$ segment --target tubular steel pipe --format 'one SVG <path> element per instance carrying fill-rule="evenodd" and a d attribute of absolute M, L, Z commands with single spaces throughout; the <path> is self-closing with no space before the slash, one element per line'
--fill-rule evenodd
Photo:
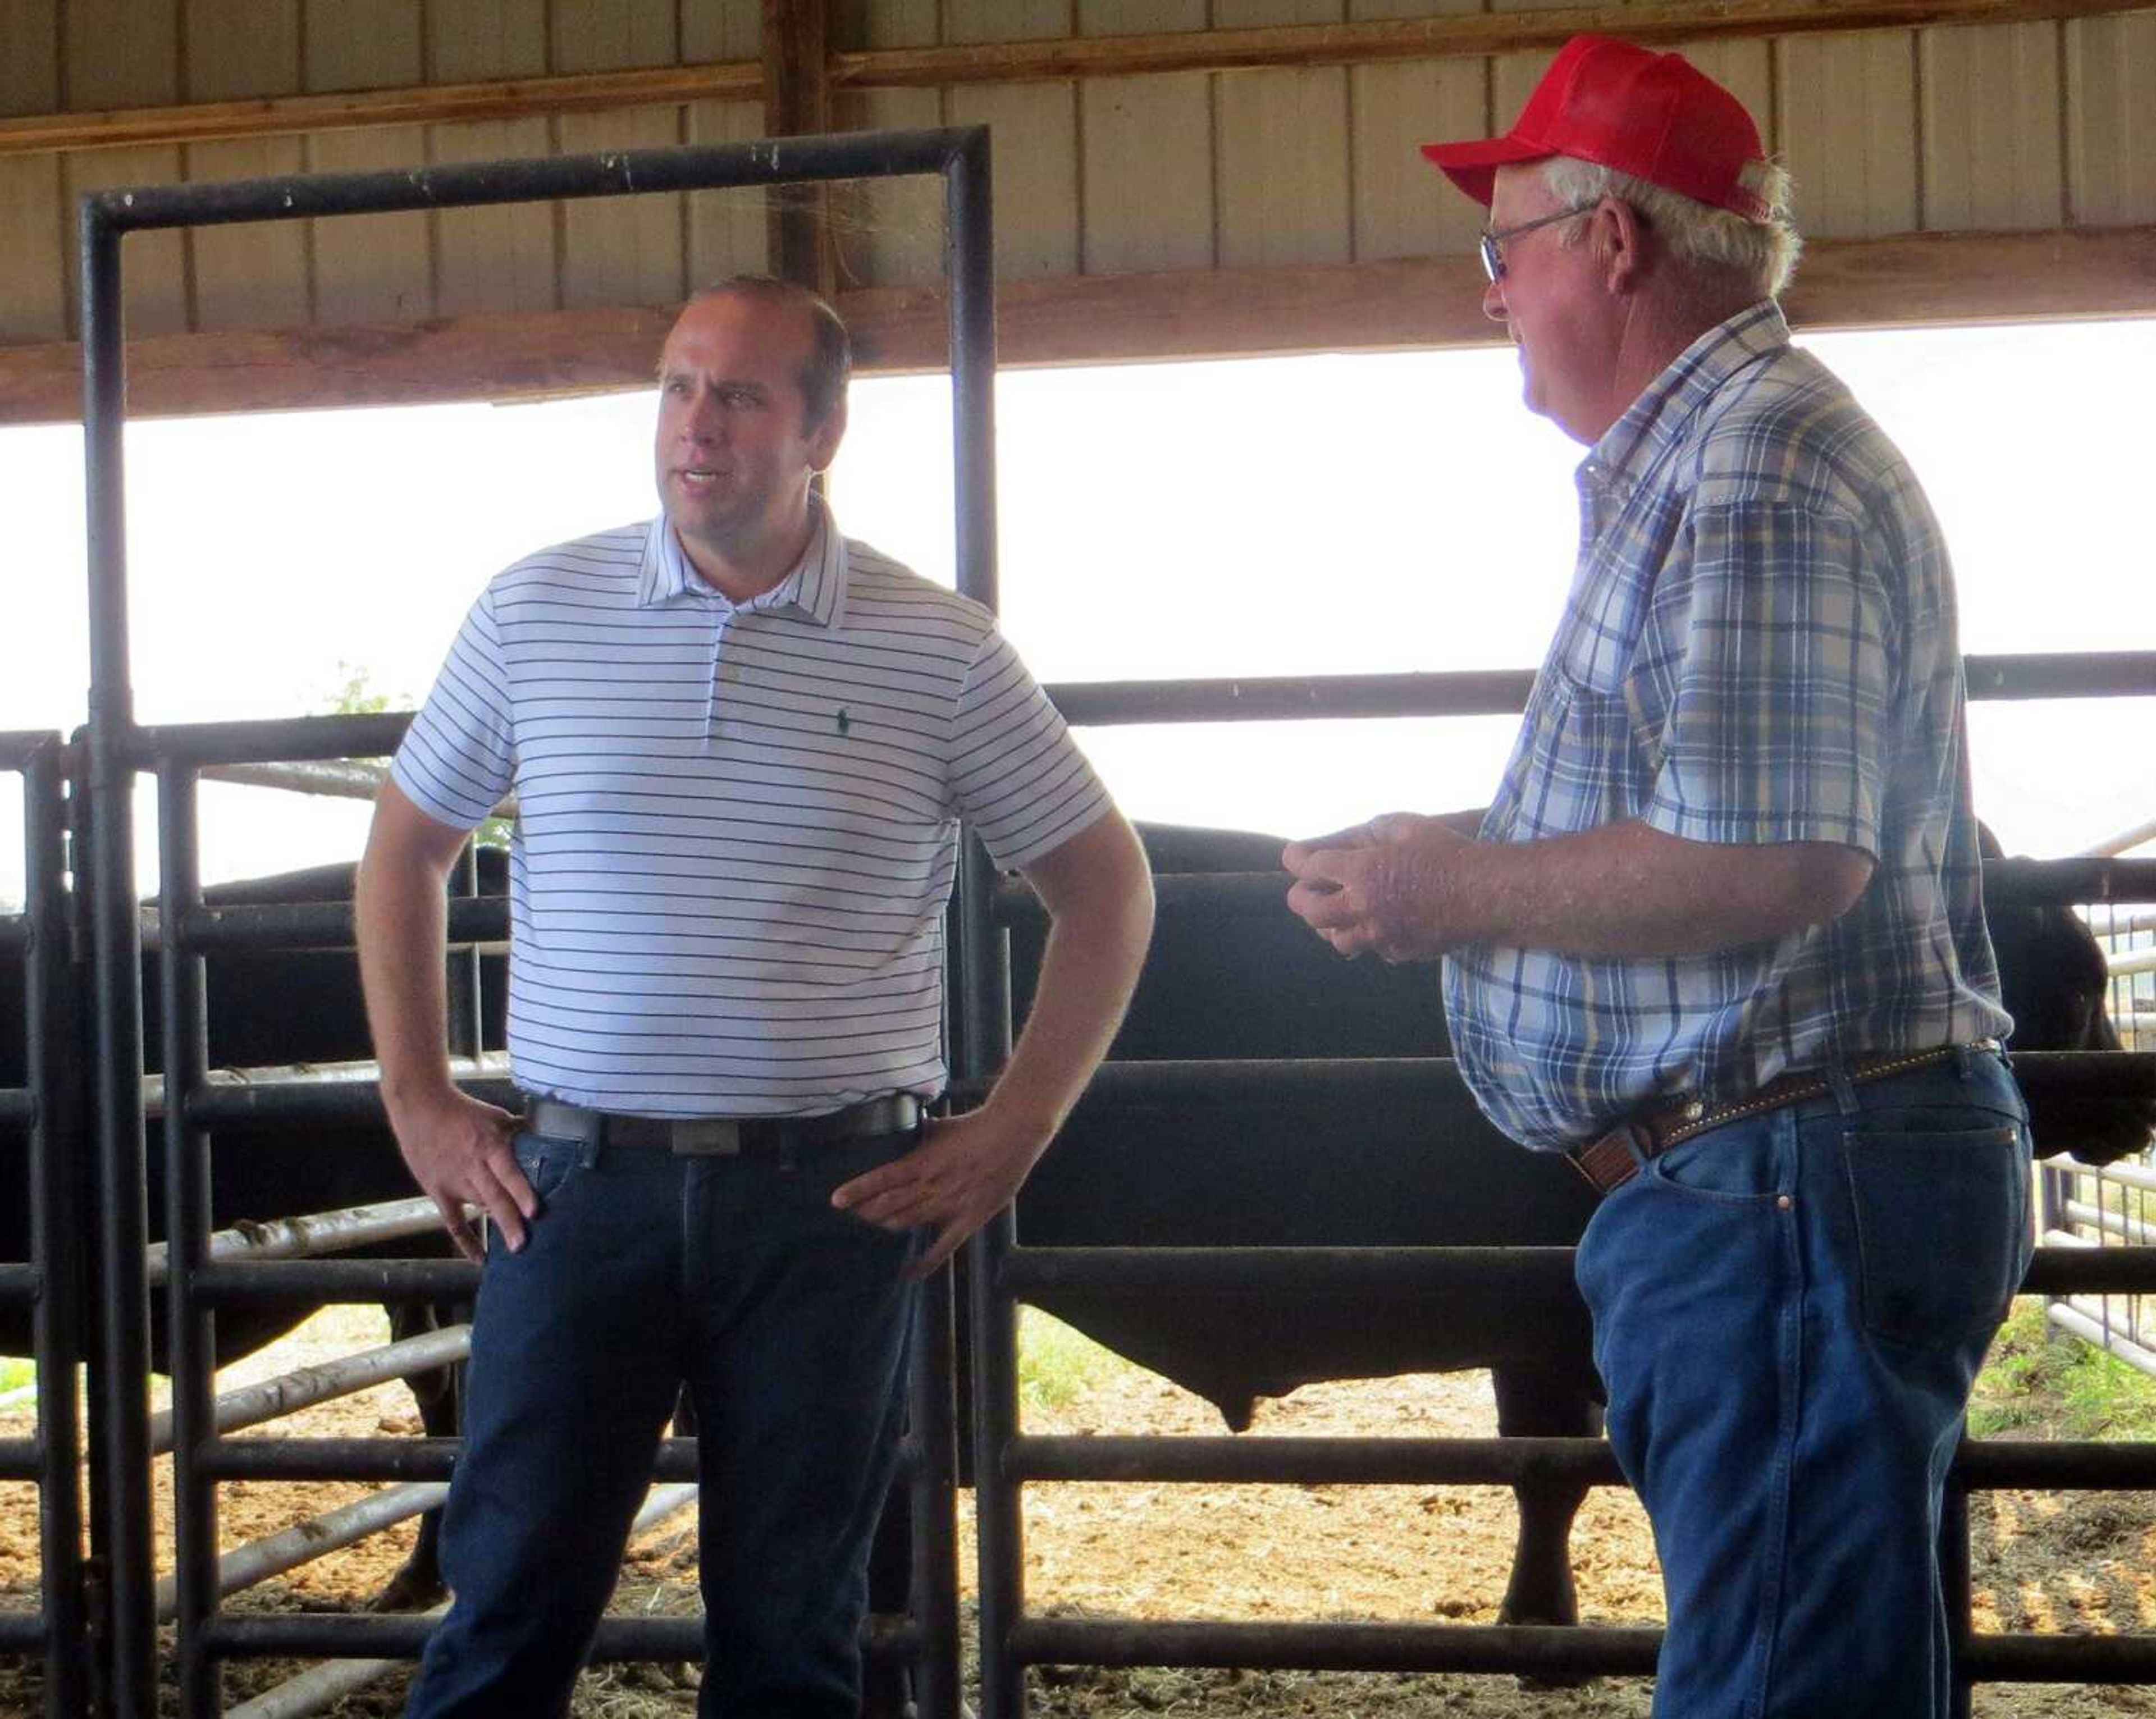
<path fill-rule="evenodd" d="M 971 141 L 986 155 L 978 128 L 792 136 L 753 141 L 288 177 L 274 177 L 105 191 L 86 198 L 117 230 L 152 229 L 661 192 L 945 172 L 948 162 Z"/>
<path fill-rule="evenodd" d="M 911 1555 L 909 1611 L 918 1624 L 921 1648 L 916 1701 L 920 1713 L 957 1716 L 962 1708 L 957 1673 L 961 1660 L 956 1519 L 955 1329 L 952 1271 L 941 1269 L 921 1288 L 914 1327 L 915 1352 L 909 1371 L 910 1442 L 919 1454 L 918 1469 L 910 1489 Z"/>
<path fill-rule="evenodd" d="M 103 1696 L 120 1713 L 151 1713 L 157 1704 L 151 1481 L 147 1447 L 148 1305 L 141 1265 L 147 1231 L 141 1089 L 142 1034 L 134 880 L 131 747 L 134 736 L 126 598 L 122 445 L 125 402 L 120 228 L 93 197 L 80 206 L 81 336 L 85 379 L 85 483 L 91 681 L 87 741 L 92 984 L 96 1056 L 93 1105 L 97 1152 L 100 1337 L 92 1431 L 100 1446 L 91 1465 L 97 1548 L 102 1558 L 107 1683 Z"/>
<path fill-rule="evenodd" d="M 211 1649 L 222 1657 L 418 1658 L 434 1621 L 431 1617 L 305 1613 L 288 1614 L 224 1614 L 205 1630 Z M 698 1663 L 703 1655 L 702 1619 L 690 1617 L 607 1617 L 598 1625 L 593 1660 Z M 865 1625 L 860 1635 L 864 1654 L 880 1660 L 909 1659 L 919 1652 L 919 1632 L 909 1624 L 893 1625 L 878 1619 Z"/>
<path fill-rule="evenodd" d="M 465 1361 L 470 1354 L 470 1326 L 459 1324 L 297 1370 L 218 1396 L 212 1404 L 215 1432 L 220 1435 L 276 1419 L 310 1406 Z M 169 1412 L 151 1416 L 151 1442 L 154 1455 L 167 1454 L 174 1449 L 174 1418 Z"/>
<path fill-rule="evenodd" d="M 167 918 L 163 923 L 180 926 L 182 947 L 197 953 L 229 950 L 350 950 L 354 942 L 353 908 L 348 901 L 218 906 L 197 906 L 181 919 Z M 508 909 L 506 897 L 455 897 L 448 905 L 448 940 L 452 948 L 466 944 L 501 942 L 508 936 Z M 2125 864 L 2136 862 L 2074 862 Z"/>
<path fill-rule="evenodd" d="M 211 1208 L 209 1137 L 186 1116 L 185 1096 L 203 1081 L 208 1061 L 206 972 L 203 957 L 182 949 L 166 948 L 159 962 L 167 1090 L 181 1096 L 164 1111 L 167 1241 L 167 1323 L 172 1408 L 149 1424 L 150 1449 L 158 1450 L 160 1419 L 167 1446 L 175 1445 L 172 1482 L 178 1702 L 181 1719 L 211 1719 L 223 1709 L 218 1664 L 200 1650 L 200 1628 L 217 1610 L 219 1596 L 216 1483 L 200 1473 L 197 1455 L 203 1441 L 216 1437 L 214 1315 L 192 1295 L 191 1274 L 207 1260 Z M 161 907 L 167 923 L 179 923 L 200 901 L 197 786 L 192 766 L 166 762 L 158 769 Z"/>
<path fill-rule="evenodd" d="M 1652 1675 L 1662 1633 L 1658 1629 L 1577 1626 L 1489 1626 L 1344 1623 L 1162 1623 L 1124 1619 L 1029 1619 L 1013 1630 L 1007 1650 L 1023 1665 L 1203 1667 L 1409 1672 L 1517 1672 L 1547 1677 L 1604 1675 Z"/>
<path fill-rule="evenodd" d="M 1088 1480 L 1127 1482 L 1315 1485 L 1517 1486 L 1522 1483 L 1558 1481 L 1594 1486 L 1626 1485 L 1607 1442 L 1594 1438 L 1429 1439 L 1374 1437 L 1056 1436 L 1025 1435 L 1010 1440 L 1004 1448 L 1004 1474 L 1014 1480 Z"/>
<path fill-rule="evenodd" d="M 1561 1290 L 1572 1285 L 1573 1249 L 1568 1247 L 1020 1247 L 1011 1249 L 1002 1263 L 1000 1285 L 1024 1299 L 1043 1290 L 1079 1288 L 1138 1294 L 1227 1292 L 1261 1287 L 1314 1295 L 1435 1297 L 1464 1285 L 1506 1285 L 1520 1291 Z"/>
<path fill-rule="evenodd" d="M 28 1131 L 38 1120 L 39 1111 L 38 1101 L 33 1093 L 27 1090 L 7 1089 L 0 1090 L 0 1128 L 8 1131 Z"/>
<path fill-rule="evenodd" d="M 53 1638 L 45 1614 L 41 1613 L 0 1613 L 0 1652 L 26 1655 L 44 1653 L 49 1660 L 51 1655 Z M 66 1710 L 57 1709 L 49 1700 L 46 1704 L 47 1712 L 56 1714 Z"/>
<path fill-rule="evenodd" d="M 35 1306 L 41 1297 L 46 1275 L 37 1264 L 9 1263 L 0 1265 L 0 1304 Z"/>
<path fill-rule="evenodd" d="M 205 1306 L 428 1303 L 471 1301 L 479 1286 L 479 1266 L 466 1260 L 301 1260 L 204 1265 L 194 1273 L 194 1297 Z"/>
<path fill-rule="evenodd" d="M 188 1101 L 189 1120 L 209 1128 L 284 1121 L 386 1120 L 378 1092 L 378 1065 L 370 1061 L 297 1068 L 213 1071 L 208 1084 L 197 1090 Z M 450 1075 L 465 1090 L 517 1111 L 524 1101 L 507 1074 L 506 1055 L 492 1052 L 476 1059 L 452 1059 Z M 151 1076 L 144 1081 L 144 1102 L 162 1114 L 163 1099 L 162 1077 Z"/>
<path fill-rule="evenodd" d="M 0 1438 L 0 1480 L 17 1481 L 34 1481 L 40 1480 L 44 1465 L 45 1446 L 41 1438 Z"/>
<path fill-rule="evenodd" d="M 258 1437 L 222 1439 L 199 1454 L 203 1470 L 220 1481 L 238 1480 L 399 1481 L 444 1480 L 449 1474 L 461 1442 L 453 1438 L 352 1439 Z M 694 1481 L 697 1477 L 696 1439 L 668 1437 L 660 1442 L 654 1465 L 653 1479 L 664 1482 Z M 910 1436 L 900 1441 L 896 1474 L 908 1482 L 919 1472 L 922 1459 L 918 1443 Z"/>
<path fill-rule="evenodd" d="M 447 1486 L 441 1483 L 413 1483 L 373 1493 L 295 1526 L 236 1548 L 218 1559 L 218 1583 L 220 1597 L 239 1592 L 439 1506 L 446 1496 Z M 167 1577 L 157 1584 L 160 1618 L 169 1622 L 177 1611 L 177 1581 Z"/>
<path fill-rule="evenodd" d="M 26 1067 L 34 1105 L 28 1121 L 28 1204 L 33 1287 L 32 1334 L 38 1390 L 35 1439 L 40 1515 L 41 1610 L 44 1621 L 44 1706 L 49 1719 L 80 1713 L 87 1704 L 88 1623 L 82 1548 L 83 1512 L 77 1455 L 82 1431 L 74 1380 L 85 1347 L 83 1291 L 86 1275 L 76 1167 L 84 1157 L 71 1058 L 80 1042 L 70 1029 L 62 738 L 52 733 L 38 738 L 23 757 L 25 835 L 24 1005 Z"/>
<path fill-rule="evenodd" d="M 207 1238 L 204 1258 L 213 1261 L 304 1258 L 430 1232 L 442 1227 L 439 1210 L 431 1198 L 419 1197 L 376 1206 L 361 1206 L 275 1220 L 244 1229 L 215 1231 Z M 153 1286 L 165 1282 L 168 1274 L 168 1244 L 154 1243 L 149 1249 L 146 1267 Z"/>

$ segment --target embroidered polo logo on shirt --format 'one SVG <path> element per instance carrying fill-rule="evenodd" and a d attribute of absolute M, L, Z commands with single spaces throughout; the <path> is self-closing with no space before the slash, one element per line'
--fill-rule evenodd
<path fill-rule="evenodd" d="M 850 733 L 850 721 L 849 712 L 845 707 L 839 707 L 836 713 L 835 722 L 836 731 L 842 736 Z"/>

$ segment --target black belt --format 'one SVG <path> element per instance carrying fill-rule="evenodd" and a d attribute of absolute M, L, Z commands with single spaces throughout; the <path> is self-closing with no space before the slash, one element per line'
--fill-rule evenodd
<path fill-rule="evenodd" d="M 577 1141 L 598 1149 L 622 1147 L 664 1151 L 680 1156 L 735 1156 L 748 1153 L 782 1153 L 855 1139 L 903 1133 L 916 1127 L 922 1113 L 920 1101 L 913 1094 L 901 1092 L 871 1099 L 832 1111 L 814 1115 L 741 1118 L 728 1117 L 654 1118 L 604 1112 L 548 1098 L 530 1098 L 523 1119 L 524 1129 L 547 1138 Z"/>
<path fill-rule="evenodd" d="M 1746 1097 L 1710 1106 L 1698 1099 L 1675 1099 L 1645 1111 L 1599 1137 L 1569 1150 L 1567 1159 L 1600 1192 L 1607 1195 L 1634 1178 L 1642 1161 L 1650 1160 L 1676 1145 L 1723 1124 L 1826 1094 L 1833 1089 L 1828 1071 L 1814 1069 L 1786 1072 Z M 1892 1053 L 1854 1060 L 1841 1071 L 1851 1084 L 1866 1082 L 1945 1061 L 1965 1049 L 1997 1051 L 1998 1042 L 1986 1039 L 1972 1047 L 1943 1046 L 1920 1052 Z"/>

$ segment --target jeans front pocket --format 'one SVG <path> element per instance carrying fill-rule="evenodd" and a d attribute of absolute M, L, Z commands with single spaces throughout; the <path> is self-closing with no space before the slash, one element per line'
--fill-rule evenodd
<path fill-rule="evenodd" d="M 1878 1337 L 1909 1345 L 1944 1347 L 1995 1327 L 2004 1318 L 2028 1261 L 2029 1167 L 2025 1132 L 2015 1126 L 1993 1126 L 1921 1131 L 1878 1126 L 1851 1130 L 1843 1136 L 1843 1158 L 1854 1218 L 1865 1324 Z"/>
<path fill-rule="evenodd" d="M 512 1141 L 512 1151 L 519 1170 L 542 1203 L 555 1196 L 567 1185 L 581 1165 L 585 1151 L 584 1143 L 520 1131 Z"/>

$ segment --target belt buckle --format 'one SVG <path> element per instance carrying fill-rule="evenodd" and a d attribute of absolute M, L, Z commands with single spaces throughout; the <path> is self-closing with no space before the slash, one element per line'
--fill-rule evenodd
<path fill-rule="evenodd" d="M 735 1118 L 695 1118 L 680 1121 L 672 1125 L 670 1151 L 676 1156 L 737 1156 L 742 1149 L 741 1123 Z"/>

